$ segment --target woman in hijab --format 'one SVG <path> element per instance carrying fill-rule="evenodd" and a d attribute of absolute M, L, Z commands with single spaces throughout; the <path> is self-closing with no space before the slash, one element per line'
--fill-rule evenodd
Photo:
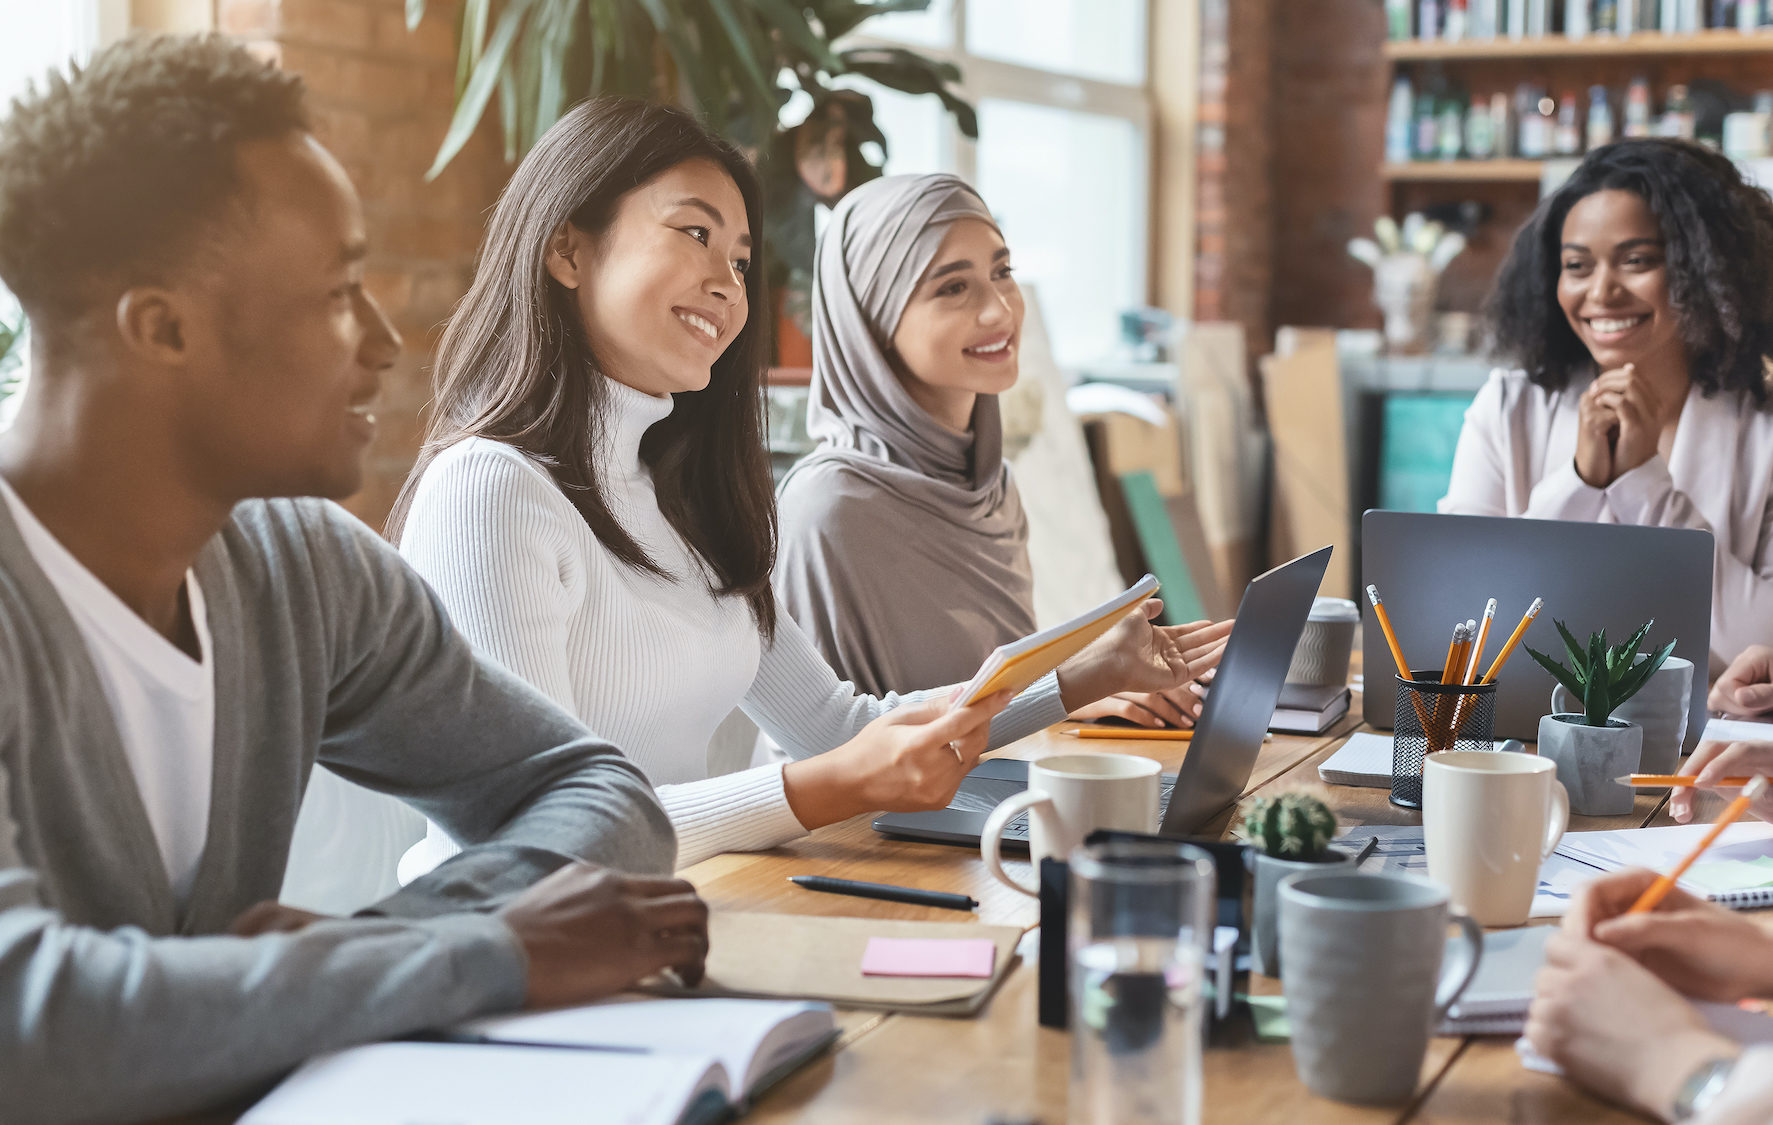
<path fill-rule="evenodd" d="M 968 680 L 992 649 L 1035 630 L 1027 519 L 1004 455 L 997 395 L 1015 385 L 1024 306 L 1004 238 L 981 198 L 957 176 L 930 174 L 882 178 L 860 186 L 837 205 L 817 247 L 813 298 L 814 366 L 807 426 L 819 447 L 791 470 L 778 492 L 782 538 L 773 580 L 780 601 L 839 674 L 866 691 L 902 690 Z M 1079 718 L 1118 716 L 1146 726 L 1190 726 L 1200 704 L 1194 691 L 1179 687 L 1165 693 L 1124 693 L 1072 713 Z M 1199 622 L 1185 628 L 1204 643 L 1224 637 L 1230 626 Z"/>
<path fill-rule="evenodd" d="M 980 752 L 1058 721 L 1074 698 L 1090 701 L 1129 683 L 1167 687 L 1214 664 L 1218 652 L 1189 655 L 1182 630 L 1156 628 L 1134 615 L 1017 699 L 986 729 L 1002 698 L 949 712 L 947 692 L 874 697 L 840 681 L 791 620 L 778 613 L 770 581 L 777 528 L 762 426 L 763 329 L 749 311 L 769 307 L 760 271 L 751 269 L 760 233 L 758 183 L 744 157 L 681 110 L 627 99 L 597 99 L 568 112 L 522 160 L 496 207 L 473 283 L 442 338 L 428 439 L 391 519 L 390 533 L 472 642 L 621 748 L 652 780 L 678 834 L 680 867 L 721 851 L 767 848 L 867 810 L 943 808 Z M 713 731 L 738 706 L 787 751 L 789 761 L 711 777 L 707 751 Z M 436 831 L 401 867 L 411 877 L 455 850 Z"/>

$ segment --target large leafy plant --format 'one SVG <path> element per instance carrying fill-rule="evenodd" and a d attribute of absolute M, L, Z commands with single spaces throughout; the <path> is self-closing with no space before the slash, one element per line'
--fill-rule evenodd
<path fill-rule="evenodd" d="M 765 268 L 771 283 L 803 295 L 810 285 L 814 248 L 813 207 L 831 203 L 856 185 L 880 175 L 888 141 L 874 120 L 872 99 L 835 81 L 856 75 L 907 93 L 938 97 L 967 137 L 977 137 L 977 114 L 951 88 L 961 77 L 955 66 L 900 48 L 861 46 L 841 50 L 833 45 L 876 14 L 927 9 L 930 0 L 497 0 L 462 0 L 454 116 L 429 175 L 434 177 L 459 153 L 496 97 L 507 160 L 517 160 L 574 102 L 607 92 L 690 102 L 713 129 L 748 151 L 758 163 L 765 194 Z M 782 111 L 797 92 L 812 100 L 807 116 L 792 128 L 781 125 Z M 426 12 L 427 0 L 406 0 L 407 26 L 416 27 Z"/>
<path fill-rule="evenodd" d="M 1672 640 L 1643 659 L 1638 659 L 1639 649 L 1653 624 L 1653 620 L 1640 627 L 1626 642 L 1608 648 L 1605 630 L 1592 633 L 1585 649 L 1560 620 L 1555 623 L 1565 645 L 1568 664 L 1562 664 L 1526 645 L 1528 653 L 1583 704 L 1585 726 L 1606 727 L 1613 711 L 1641 689 L 1670 656 L 1677 642 Z"/>

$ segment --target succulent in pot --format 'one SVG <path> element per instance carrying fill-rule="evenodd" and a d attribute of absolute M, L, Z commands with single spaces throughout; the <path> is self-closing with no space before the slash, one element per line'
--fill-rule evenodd
<path fill-rule="evenodd" d="M 1586 646 L 1580 644 L 1562 621 L 1556 621 L 1568 658 L 1563 663 L 1528 646 L 1526 651 L 1584 706 L 1581 713 L 1553 713 L 1540 720 L 1538 752 L 1557 764 L 1558 778 L 1568 790 L 1573 813 L 1593 816 L 1618 815 L 1632 811 L 1635 791 L 1617 779 L 1638 769 L 1641 760 L 1643 731 L 1637 724 L 1613 717 L 1616 710 L 1646 685 L 1672 654 L 1676 643 L 1673 639 L 1640 659 L 1640 649 L 1655 622 L 1647 622 L 1622 643 L 1609 647 L 1604 630 L 1592 633 Z"/>

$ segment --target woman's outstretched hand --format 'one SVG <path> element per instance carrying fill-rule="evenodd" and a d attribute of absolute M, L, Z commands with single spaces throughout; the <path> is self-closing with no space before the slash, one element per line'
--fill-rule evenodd
<path fill-rule="evenodd" d="M 1129 611 L 1112 629 L 1058 668 L 1062 703 L 1074 715 L 1098 701 L 1117 694 L 1173 694 L 1219 664 L 1233 621 L 1197 621 L 1171 627 L 1152 623 L 1163 609 L 1161 600 L 1153 598 Z"/>

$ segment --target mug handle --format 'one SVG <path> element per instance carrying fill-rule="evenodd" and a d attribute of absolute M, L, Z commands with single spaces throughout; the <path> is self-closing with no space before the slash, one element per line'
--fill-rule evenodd
<path fill-rule="evenodd" d="M 1047 794 L 1032 790 L 1024 790 L 999 804 L 989 816 L 981 833 L 981 855 L 989 872 L 1007 886 L 1032 898 L 1039 898 L 1039 887 L 1020 882 L 1009 875 L 1003 868 L 1000 853 L 1003 832 L 1010 820 L 1020 813 L 1031 810 L 1040 805 L 1051 807 L 1052 801 Z"/>
<path fill-rule="evenodd" d="M 1555 813 L 1547 823 L 1545 839 L 1542 848 L 1542 861 L 1551 855 L 1567 830 L 1570 813 L 1569 800 L 1566 787 L 1557 778 L 1552 778 L 1550 791 Z"/>
<path fill-rule="evenodd" d="M 1480 963 L 1483 951 L 1483 928 L 1467 914 L 1455 913 L 1448 919 L 1460 926 L 1464 942 L 1462 946 L 1463 956 L 1456 956 L 1453 962 L 1443 965 L 1440 984 L 1435 999 L 1435 1020 L 1437 1024 L 1446 1017 L 1448 1011 L 1466 989 L 1474 978 Z"/>

